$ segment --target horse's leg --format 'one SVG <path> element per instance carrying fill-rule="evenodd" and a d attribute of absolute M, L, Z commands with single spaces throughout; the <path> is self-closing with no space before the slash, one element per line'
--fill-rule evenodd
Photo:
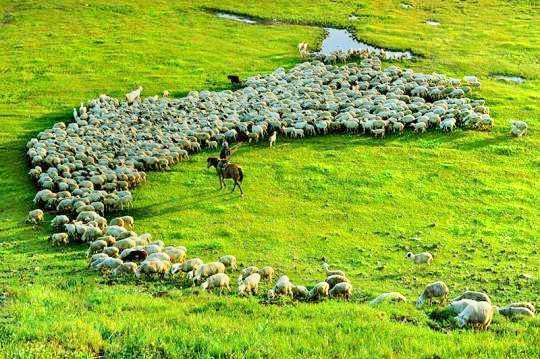
<path fill-rule="evenodd" d="M 235 177 L 233 180 L 234 180 L 234 185 L 232 189 L 231 193 L 234 192 L 235 189 L 237 185 L 237 181 Z"/>
<path fill-rule="evenodd" d="M 240 190 L 240 191 L 242 198 L 244 194 L 240 183 L 238 183 L 238 186 Z"/>

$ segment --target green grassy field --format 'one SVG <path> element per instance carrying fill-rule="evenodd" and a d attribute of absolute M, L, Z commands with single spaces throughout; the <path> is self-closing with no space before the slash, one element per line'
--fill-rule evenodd
<path fill-rule="evenodd" d="M 414 301 L 426 283 L 444 279 L 454 297 L 466 289 L 487 291 L 498 305 L 525 299 L 540 304 L 539 194 L 540 142 L 540 9 L 537 1 L 412 1 L 413 9 L 401 9 L 399 1 L 248 1 L 135 1 L 0 1 L 0 357 L 180 357 L 403 357 L 540 357 L 540 319 L 513 321 L 497 316 L 488 332 L 454 329 L 448 321 L 438 320 L 435 307 L 417 311 L 411 303 L 370 308 L 365 301 L 384 291 L 398 290 Z M 137 232 L 149 232 L 168 243 L 187 245 L 190 254 L 210 261 L 226 253 L 235 255 L 243 265 L 271 265 L 300 284 L 313 285 L 324 277 L 320 265 L 322 256 L 349 274 L 356 291 L 350 302 L 264 304 L 258 300 L 198 293 L 170 281 L 113 284 L 86 269 L 85 245 L 52 248 L 47 241 L 49 226 L 34 228 L 23 223 L 35 192 L 23 154 L 26 141 L 55 122 L 68 120 L 73 107 L 104 92 L 118 97 L 140 83 L 148 96 L 167 90 L 179 97 L 191 90 L 227 88 L 226 74 L 247 76 L 297 64 L 297 42 L 321 43 L 323 32 L 320 28 L 300 25 L 255 26 L 217 19 L 202 8 L 219 8 L 287 22 L 354 27 L 359 38 L 380 46 L 412 50 L 423 58 L 405 65 L 424 72 L 441 72 L 451 76 L 478 75 L 483 85 L 474 95 L 486 99 L 496 123 L 492 132 L 457 131 L 449 135 L 434 132 L 420 136 L 407 135 L 379 140 L 355 136 L 333 136 L 294 141 L 278 140 L 277 147 L 244 146 L 234 157 L 246 169 L 245 198 L 219 191 L 216 175 L 205 168 L 205 152 L 165 173 L 150 173 L 148 183 L 134 191 L 134 207 L 126 213 L 135 216 Z M 406 251 L 430 250 L 436 257 L 430 268 L 414 266 L 403 258 Z M 527 120 L 530 136 L 519 139 L 509 138 L 509 120 Z M 494 80 L 492 74 L 522 75 L 527 81 L 518 86 Z M 427 18 L 442 22 L 438 28 L 423 24 Z M 353 12 L 360 19 L 350 24 L 347 19 Z"/>

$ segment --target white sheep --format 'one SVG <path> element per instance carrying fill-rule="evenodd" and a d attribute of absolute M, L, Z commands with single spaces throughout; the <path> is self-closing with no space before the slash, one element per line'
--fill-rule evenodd
<path fill-rule="evenodd" d="M 462 327 L 466 325 L 470 325 L 481 330 L 485 330 L 489 327 L 491 323 L 493 318 L 494 308 L 490 303 L 483 301 L 478 302 L 474 301 L 466 306 L 455 318 L 459 326 Z"/>
<path fill-rule="evenodd" d="M 534 317 L 535 315 L 534 311 L 529 308 L 522 306 L 513 306 L 509 305 L 498 309 L 498 313 L 506 317 Z"/>
<path fill-rule="evenodd" d="M 171 263 L 167 261 L 158 260 L 158 259 L 151 260 L 145 259 L 140 265 L 137 270 L 136 275 L 137 277 L 141 277 L 142 275 L 154 277 L 158 276 L 163 277 L 169 273 L 171 267 Z"/>
<path fill-rule="evenodd" d="M 427 123 L 425 122 L 419 122 L 417 123 L 412 123 L 409 125 L 413 128 L 413 132 L 417 134 L 423 133 L 426 131 L 427 127 Z"/>
<path fill-rule="evenodd" d="M 261 275 L 258 273 L 254 273 L 243 279 L 242 280 L 242 276 L 239 276 L 238 281 L 239 286 L 238 287 L 238 291 L 241 296 L 253 294 L 254 295 L 256 295 L 258 291 L 258 286 L 261 279 Z"/>
<path fill-rule="evenodd" d="M 308 299 L 310 294 L 309 290 L 304 286 L 300 285 L 294 285 L 292 286 L 292 290 L 293 298 L 296 299 L 301 300 Z"/>
<path fill-rule="evenodd" d="M 282 275 L 277 281 L 273 289 L 273 293 L 277 296 L 278 295 L 283 295 L 293 297 L 292 287 L 294 286 L 292 284 L 287 275 Z"/>
<path fill-rule="evenodd" d="M 179 265 L 175 266 L 176 270 L 172 272 L 174 273 L 173 274 L 177 273 L 179 271 L 186 273 L 193 271 L 197 269 L 202 265 L 203 265 L 203 261 L 199 258 L 193 258 L 188 260 L 187 260 Z"/>
<path fill-rule="evenodd" d="M 223 263 L 226 268 L 229 268 L 233 270 L 237 270 L 237 260 L 235 256 L 231 255 L 226 255 L 219 258 L 219 262 Z"/>
<path fill-rule="evenodd" d="M 169 255 L 163 252 L 156 252 L 147 256 L 146 260 L 158 260 L 162 261 L 171 262 L 171 259 Z"/>
<path fill-rule="evenodd" d="M 212 263 L 203 264 L 195 270 L 192 279 L 194 284 L 202 282 L 205 279 L 211 276 L 216 274 L 225 272 L 225 267 L 223 263 L 219 262 L 210 262 Z"/>
<path fill-rule="evenodd" d="M 113 270 L 117 267 L 121 265 L 123 263 L 121 259 L 115 258 L 106 258 L 100 262 L 96 267 L 100 272 L 105 273 L 109 272 Z"/>
<path fill-rule="evenodd" d="M 128 104 L 132 104 L 134 102 L 138 100 L 140 100 L 140 96 L 143 89 L 142 85 L 141 87 L 140 85 L 138 88 L 130 92 L 125 95 L 125 98 Z"/>
<path fill-rule="evenodd" d="M 325 281 L 325 282 L 329 284 L 330 289 L 332 289 L 335 285 L 339 283 L 346 282 L 350 283 L 350 280 L 344 276 L 340 275 L 332 275 L 328 277 L 327 277 Z"/>
<path fill-rule="evenodd" d="M 377 305 L 380 303 L 387 301 L 400 302 L 404 302 L 407 300 L 405 296 L 398 292 L 387 292 L 381 294 L 369 302 L 370 305 Z"/>
<path fill-rule="evenodd" d="M 116 258 L 118 257 L 120 252 L 118 248 L 116 247 L 110 246 L 105 248 L 104 248 L 102 252 L 103 253 L 109 256 L 109 257 Z"/>
<path fill-rule="evenodd" d="M 516 137 L 520 137 L 526 135 L 527 135 L 528 127 L 527 123 L 523 121 L 512 121 L 511 124 L 511 134 Z"/>
<path fill-rule="evenodd" d="M 112 272 L 112 275 L 116 277 L 121 276 L 132 275 L 136 275 L 138 267 L 136 263 L 132 262 L 125 262 L 115 268 Z"/>
<path fill-rule="evenodd" d="M 458 314 L 462 312 L 468 305 L 472 304 L 477 301 L 470 299 L 461 299 L 457 300 L 451 301 L 447 308 L 456 314 Z"/>
<path fill-rule="evenodd" d="M 64 245 L 69 243 L 69 237 L 67 233 L 56 233 L 51 235 L 50 239 L 52 243 L 52 245 Z"/>
<path fill-rule="evenodd" d="M 217 273 L 207 278 L 206 281 L 201 284 L 201 288 L 204 290 L 208 290 L 209 291 L 216 288 L 219 288 L 221 294 L 223 289 L 227 289 L 228 292 L 230 292 L 230 279 L 228 275 L 224 273 Z"/>
<path fill-rule="evenodd" d="M 186 253 L 186 248 L 182 246 L 178 247 L 168 246 L 163 249 L 163 253 L 167 254 L 170 258 L 171 263 L 181 263 L 185 261 Z"/>
<path fill-rule="evenodd" d="M 440 304 L 444 303 L 448 296 L 449 290 L 446 284 L 442 281 L 438 281 L 427 285 L 423 292 L 418 299 L 416 303 L 416 307 L 419 308 L 424 304 L 427 299 L 430 306 L 433 298 L 440 298 Z"/>
<path fill-rule="evenodd" d="M 51 225 L 54 229 L 59 230 L 64 229 L 64 226 L 70 222 L 69 217 L 68 217 L 65 215 L 58 215 L 54 217 L 51 222 Z"/>
<path fill-rule="evenodd" d="M 347 300 L 349 300 L 352 295 L 352 284 L 347 282 L 342 282 L 337 284 L 329 291 L 329 295 L 332 297 L 341 297 Z"/>
<path fill-rule="evenodd" d="M 330 288 L 329 284 L 326 282 L 321 282 L 319 283 L 318 283 L 312 288 L 310 292 L 309 299 L 312 300 L 318 301 L 323 299 L 324 298 L 328 297 Z"/>
<path fill-rule="evenodd" d="M 301 58 L 305 58 L 308 57 L 309 53 L 308 47 L 308 43 L 304 42 L 302 42 L 298 44 L 298 50 L 301 57 Z"/>
<path fill-rule="evenodd" d="M 273 278 L 275 274 L 275 271 L 273 267 L 269 266 L 266 266 L 260 269 L 259 269 L 257 273 L 259 273 L 261 277 L 261 279 L 267 281 L 271 281 Z"/>
<path fill-rule="evenodd" d="M 406 258 L 411 261 L 417 264 L 426 264 L 430 265 L 433 260 L 433 256 L 432 254 L 428 252 L 423 252 L 418 254 L 414 254 L 411 252 L 406 253 Z"/>
<path fill-rule="evenodd" d="M 42 222 L 44 218 L 44 214 L 42 210 L 40 209 L 36 209 L 29 212 L 27 217 L 26 222 L 32 224 L 37 224 Z"/>
<path fill-rule="evenodd" d="M 96 253 L 102 252 L 104 248 L 108 247 L 107 246 L 107 242 L 103 240 L 96 240 L 92 242 L 91 242 L 89 247 L 87 251 L 87 257 L 89 257 Z"/>

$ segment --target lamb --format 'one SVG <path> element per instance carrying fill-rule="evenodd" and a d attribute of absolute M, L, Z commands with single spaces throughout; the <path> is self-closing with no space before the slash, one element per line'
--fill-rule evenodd
<path fill-rule="evenodd" d="M 141 87 L 140 85 L 137 89 L 132 91 L 125 95 L 125 98 L 128 104 L 130 105 L 135 102 L 135 101 L 140 100 L 140 96 L 143 89 L 142 85 Z"/>
<path fill-rule="evenodd" d="M 51 222 L 51 225 L 54 229 L 59 230 L 63 229 L 65 225 L 69 223 L 70 222 L 69 218 L 65 215 L 56 215 Z"/>
<path fill-rule="evenodd" d="M 471 291 L 466 291 L 458 297 L 453 299 L 452 302 L 457 301 L 464 299 L 468 299 L 476 301 L 485 301 L 489 303 L 491 303 L 491 301 L 490 297 L 486 294 L 481 292 Z"/>
<path fill-rule="evenodd" d="M 239 295 L 243 296 L 245 295 L 249 295 L 251 294 L 256 295 L 258 291 L 258 287 L 261 277 L 262 276 L 258 273 L 254 273 L 243 279 L 242 280 L 242 276 L 239 276 L 238 281 L 239 286 L 238 289 Z"/>
<path fill-rule="evenodd" d="M 223 273 L 217 273 L 207 278 L 206 281 L 201 284 L 201 289 L 209 291 L 216 288 L 219 288 L 221 294 L 223 289 L 227 289 L 228 292 L 230 292 L 230 280 L 227 274 Z"/>
<path fill-rule="evenodd" d="M 326 297 L 328 297 L 330 288 L 329 284 L 326 282 L 320 282 L 313 287 L 310 292 L 309 299 L 312 300 L 317 301 L 321 300 Z"/>
<path fill-rule="evenodd" d="M 350 283 L 350 280 L 344 276 L 338 275 L 332 275 L 328 277 L 327 277 L 325 281 L 325 282 L 329 284 L 330 289 L 332 289 L 335 285 L 339 283 L 346 282 Z"/>
<path fill-rule="evenodd" d="M 270 136 L 269 139 L 269 145 L 270 149 L 275 143 L 277 138 L 277 131 L 274 130 Z"/>
<path fill-rule="evenodd" d="M 443 121 L 439 124 L 440 129 L 445 132 L 449 132 L 453 131 L 456 125 L 456 122 L 454 118 L 450 118 Z"/>
<path fill-rule="evenodd" d="M 455 319 L 460 327 L 462 327 L 468 324 L 472 326 L 481 330 L 486 330 L 490 325 L 492 321 L 493 317 L 494 309 L 490 303 L 483 301 L 478 302 L 474 301 L 466 306 L 463 311 L 457 316 L 456 315 Z"/>
<path fill-rule="evenodd" d="M 231 255 L 226 255 L 219 258 L 219 262 L 223 263 L 226 268 L 230 268 L 233 270 L 237 270 L 237 260 L 235 256 Z"/>
<path fill-rule="evenodd" d="M 423 292 L 418 299 L 416 303 L 416 307 L 421 308 L 427 299 L 430 306 L 433 298 L 440 298 L 440 305 L 446 300 L 448 296 L 449 290 L 446 284 L 442 281 L 438 281 L 427 285 Z"/>
<path fill-rule="evenodd" d="M 387 292 L 381 294 L 369 302 L 370 305 L 377 305 L 385 301 L 401 302 L 405 302 L 407 300 L 405 296 L 398 292 Z"/>
<path fill-rule="evenodd" d="M 130 275 L 136 275 L 138 267 L 136 263 L 132 262 L 125 262 L 115 268 L 112 272 L 112 274 L 114 277 Z"/>
<path fill-rule="evenodd" d="M 344 277 L 345 277 L 345 273 L 343 271 L 339 270 L 329 270 L 329 264 L 325 262 L 322 265 L 326 273 L 326 276 L 329 277 L 334 275 L 338 275 Z"/>
<path fill-rule="evenodd" d="M 423 252 L 415 255 L 411 252 L 406 253 L 406 258 L 411 261 L 417 264 L 426 264 L 430 265 L 433 260 L 433 257 L 431 253 L 427 252 Z"/>
<path fill-rule="evenodd" d="M 383 128 L 379 128 L 377 129 L 371 129 L 371 133 L 373 134 L 374 138 L 384 138 L 385 133 L 385 129 Z"/>
<path fill-rule="evenodd" d="M 256 272 L 258 272 L 259 268 L 255 266 L 251 266 L 244 268 L 241 273 L 243 279 L 247 278 L 250 275 Z"/>
<path fill-rule="evenodd" d="M 301 57 L 301 58 L 305 58 L 308 57 L 309 53 L 308 48 L 308 43 L 304 42 L 302 42 L 298 44 L 298 50 Z"/>
<path fill-rule="evenodd" d="M 351 283 L 346 282 L 342 282 L 337 284 L 329 291 L 329 295 L 332 297 L 342 297 L 346 299 L 347 300 L 349 300 L 352 294 L 352 287 Z"/>
<path fill-rule="evenodd" d="M 215 274 L 221 273 L 225 273 L 225 266 L 220 262 L 210 262 L 212 263 L 203 264 L 194 271 L 193 278 L 193 284 L 202 282 L 202 280 L 207 278 Z"/>
<path fill-rule="evenodd" d="M 55 233 L 50 236 L 50 239 L 52 243 L 52 245 L 64 245 L 69 243 L 69 237 L 67 233 Z"/>
<path fill-rule="evenodd" d="M 294 297 L 293 296 L 292 288 L 293 286 L 288 277 L 288 276 L 284 275 L 279 278 L 278 279 L 273 289 L 274 294 L 277 295 L 282 295 Z"/>
<path fill-rule="evenodd" d="M 44 214 L 42 210 L 40 209 L 36 209 L 31 211 L 30 211 L 26 220 L 27 223 L 33 224 L 37 224 L 42 222 L 44 218 Z"/>
<path fill-rule="evenodd" d="M 266 266 L 260 269 L 259 269 L 257 273 L 259 273 L 261 277 L 261 279 L 266 281 L 270 281 L 273 279 L 275 272 L 272 266 Z"/>

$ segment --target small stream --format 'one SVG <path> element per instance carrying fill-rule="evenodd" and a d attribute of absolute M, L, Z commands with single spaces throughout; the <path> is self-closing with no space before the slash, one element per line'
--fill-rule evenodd
<path fill-rule="evenodd" d="M 326 35 L 319 51 L 320 54 L 327 55 L 340 51 L 345 52 L 353 50 L 357 50 L 360 51 L 365 50 L 376 55 L 380 55 L 384 53 L 386 59 L 396 60 L 407 59 L 413 59 L 413 54 L 409 51 L 395 51 L 379 48 L 357 40 L 352 33 L 345 29 L 340 29 L 328 27 L 325 27 Z M 279 24 L 279 22 L 262 20 L 243 15 L 234 14 L 221 11 L 218 11 L 213 13 L 220 18 L 230 20 L 252 25 L 257 24 Z"/>

